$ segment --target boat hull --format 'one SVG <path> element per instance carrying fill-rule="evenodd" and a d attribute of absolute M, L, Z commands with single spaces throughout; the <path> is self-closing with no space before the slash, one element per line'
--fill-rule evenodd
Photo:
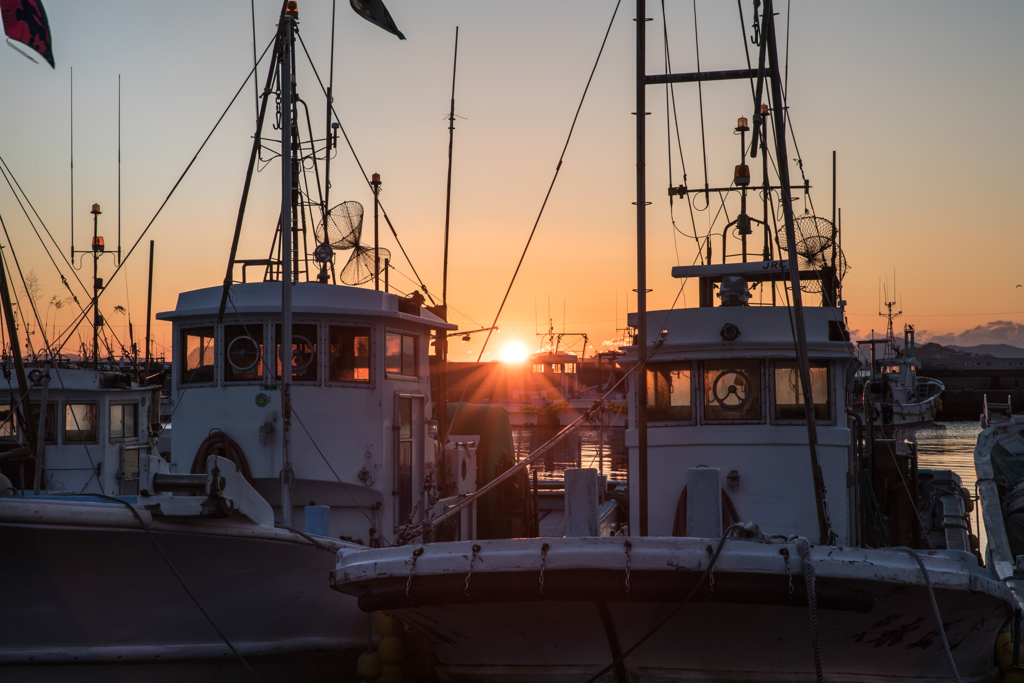
<path fill-rule="evenodd" d="M 410 573 L 412 548 L 371 551 L 364 557 L 342 555 L 333 581 L 340 588 L 359 596 L 363 609 L 391 609 L 423 634 L 437 652 L 439 677 L 448 681 L 587 681 L 662 622 L 647 641 L 623 659 L 624 673 L 644 681 L 812 681 L 815 677 L 807 594 L 795 545 L 728 541 L 711 576 L 687 604 L 682 604 L 706 570 L 715 539 L 630 539 L 628 590 L 624 538 L 609 539 L 557 539 L 481 542 L 466 590 L 471 549 L 450 548 L 448 561 L 431 562 L 431 554 L 445 551 L 429 544 Z M 814 547 L 818 630 L 824 674 L 829 681 L 953 681 L 919 567 L 907 553 Z M 1009 591 L 962 555 L 924 557 L 962 680 L 990 680 L 995 674 L 993 655 L 996 636 L 1012 612 Z M 550 546 L 544 557 L 543 589 L 539 586 L 542 542 Z M 601 680 L 619 680 L 612 669 Z"/>
<path fill-rule="evenodd" d="M 250 676 L 193 601 L 129 509 L 116 504 L 17 502 L 0 500 L 0 548 L 6 549 L 0 562 L 0 586 L 5 586 L 0 631 L 0 677 L 4 680 L 140 680 L 251 680 Z M 330 590 L 327 583 L 338 542 L 326 542 L 321 549 L 293 533 L 246 524 L 154 521 L 146 511 L 140 511 L 155 539 L 193 595 L 235 647 L 266 680 L 297 676 L 304 680 L 337 680 L 366 646 L 368 616 L 359 611 L 353 599 Z"/>

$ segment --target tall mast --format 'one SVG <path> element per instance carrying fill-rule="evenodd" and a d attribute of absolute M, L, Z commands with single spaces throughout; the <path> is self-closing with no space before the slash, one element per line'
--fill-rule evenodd
<path fill-rule="evenodd" d="M 283 428 L 282 441 L 281 498 L 283 524 L 290 527 L 292 522 L 290 489 L 292 477 L 292 471 L 289 455 L 291 416 L 290 393 L 292 378 L 292 275 L 294 243 L 293 218 L 293 182 L 292 112 L 293 94 L 292 69 L 294 41 L 294 19 L 297 14 L 293 3 L 289 3 L 281 21 L 282 38 L 279 42 L 280 49 L 281 129 L 282 190 L 280 215 L 282 286 L 282 315 L 281 336 L 278 342 L 281 367 L 281 391 Z"/>
<path fill-rule="evenodd" d="M 20 414 L 24 419 L 25 431 L 32 454 L 37 453 L 36 442 L 36 433 L 33 427 L 33 422 L 29 402 L 29 388 L 25 372 L 20 343 L 17 333 L 17 326 L 13 311 L 12 301 L 8 285 L 6 265 L 2 258 L 0 258 L 0 299 L 10 341 L 19 391 L 20 405 Z M 42 412 L 39 419 L 43 419 Z"/>
<path fill-rule="evenodd" d="M 447 173 L 446 204 L 444 242 L 443 277 L 442 294 L 442 305 L 445 309 L 444 314 L 446 320 L 448 262 L 449 244 L 450 208 L 451 192 L 451 183 L 453 154 L 455 94 L 457 62 L 458 38 L 459 27 L 456 27 L 453 67 L 452 92 L 450 101 L 449 130 L 448 164 Z"/>
<path fill-rule="evenodd" d="M 805 411 L 820 543 L 832 544 L 832 531 L 825 497 L 825 487 L 819 457 L 804 315 L 801 295 L 799 266 L 796 248 L 787 248 L 796 336 L 797 355 Z M 772 0 L 765 0 L 763 12 L 765 29 L 762 33 L 766 37 L 770 63 L 770 77 L 776 138 L 779 181 L 787 240 L 787 245 L 796 245 L 795 231 L 786 140 L 786 108 L 782 92 Z"/>
<path fill-rule="evenodd" d="M 636 180 L 637 282 L 638 322 L 636 343 L 638 364 L 644 363 L 647 351 L 646 298 L 646 198 L 645 173 L 645 87 L 646 83 L 645 62 L 645 27 L 646 21 L 645 0 L 637 0 L 636 7 L 636 148 Z M 647 427 L 647 395 L 646 370 L 636 381 L 637 395 L 638 464 L 636 475 L 638 487 L 639 520 L 639 536 L 648 536 Z"/>

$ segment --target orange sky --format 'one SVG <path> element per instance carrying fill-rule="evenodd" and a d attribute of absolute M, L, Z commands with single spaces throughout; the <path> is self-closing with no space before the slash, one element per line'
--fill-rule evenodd
<path fill-rule="evenodd" d="M 1024 289 L 1017 262 L 1024 239 L 1015 199 L 1024 91 L 1015 69 L 1024 59 L 1024 6 L 1019 3 L 849 2 L 792 2 L 788 84 L 792 119 L 817 214 L 831 215 L 831 152 L 837 150 L 845 248 L 851 267 L 845 286 L 850 325 L 865 334 L 884 325 L 877 315 L 879 282 L 896 278 L 904 316 L 925 338 L 985 328 L 950 341 L 977 343 L 999 339 L 1024 346 Z M 582 1 L 497 3 L 389 1 L 389 9 L 408 40 L 402 42 L 360 19 L 339 1 L 335 66 L 336 107 L 367 172 L 383 175 L 382 200 L 417 268 L 432 292 L 440 292 L 448 111 L 454 29 L 460 25 L 459 65 L 449 295 L 454 321 L 464 328 L 489 326 L 539 209 L 615 3 Z M 252 65 L 252 28 L 248 2 L 145 4 L 48 0 L 57 70 L 30 62 L 9 48 L 0 51 L 0 151 L 66 254 L 70 236 L 68 68 L 75 78 L 75 227 L 77 247 L 87 247 L 91 203 L 102 204 L 101 229 L 109 248 L 117 243 L 117 76 L 122 75 L 122 234 L 126 249 L 138 237 Z M 544 216 L 486 359 L 514 340 L 532 347 L 550 312 L 557 330 L 588 333 L 596 350 L 615 337 L 628 309 L 635 310 L 633 5 L 623 3 Z M 155 311 L 171 309 L 177 292 L 221 283 L 254 126 L 251 82 L 126 267 L 104 295 L 103 309 L 116 327 L 127 322 L 111 308 L 127 305 L 140 338 L 144 324 L 148 238 L 157 240 Z M 667 203 L 668 172 L 664 88 L 648 89 L 649 307 L 669 307 L 679 290 L 669 268 L 695 260 L 694 240 L 673 233 Z M 749 86 L 737 81 L 703 86 L 709 184 L 727 185 L 738 154 L 734 119 L 751 113 Z M 0 181 L 0 211 L 23 269 L 39 277 L 41 315 L 65 325 L 72 317 L 46 304 L 66 294 L 8 187 Z M 702 69 L 746 66 L 735 4 L 697 2 Z M 278 165 L 273 161 L 256 177 L 239 256 L 265 258 L 278 209 Z M 695 87 L 678 86 L 676 93 L 689 186 L 703 187 L 700 116 Z M 301 33 L 324 79 L 328 69 L 330 2 L 300 2 Z M 666 3 L 674 71 L 695 71 L 692 4 Z M 334 162 L 332 200 L 373 200 L 346 150 Z M 660 4 L 650 3 L 649 73 L 663 72 Z M 298 78 L 317 132 L 324 126 L 322 97 L 305 63 Z M 256 41 L 261 51 L 272 38 L 278 2 L 256 2 Z M 453 344 L 452 360 L 476 359 L 480 341 Z M 399 262 L 392 283 L 408 292 L 409 265 Z M 156 324 L 157 350 L 169 343 L 168 325 Z M 689 212 L 677 205 L 677 226 L 690 232 Z M 697 228 L 709 230 L 709 212 L 697 212 Z M 683 171 L 673 150 L 673 181 L 679 184 Z M 779 31 L 785 36 L 786 6 L 780 2 Z M 110 276 L 113 260 L 101 261 L 101 276 Z M 685 302 L 695 304 L 696 289 L 686 287 Z M 398 252 L 390 236 L 381 243 Z M 79 273 L 87 283 L 91 263 Z"/>

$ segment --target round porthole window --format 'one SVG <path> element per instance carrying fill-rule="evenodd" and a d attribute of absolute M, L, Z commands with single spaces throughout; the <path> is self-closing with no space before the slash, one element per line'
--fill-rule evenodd
<path fill-rule="evenodd" d="M 247 372 L 252 370 L 259 363 L 261 354 L 260 346 L 252 337 L 246 336 L 239 336 L 232 340 L 228 346 L 227 351 L 227 359 L 232 368 L 236 371 L 241 372 Z"/>

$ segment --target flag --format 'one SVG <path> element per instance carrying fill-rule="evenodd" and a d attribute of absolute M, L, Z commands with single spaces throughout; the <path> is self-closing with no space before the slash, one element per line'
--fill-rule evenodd
<path fill-rule="evenodd" d="M 397 27 L 389 12 L 381 0 L 350 0 L 352 8 L 361 16 L 368 21 L 404 40 L 407 39 Z M 0 0 L 0 2 L 6 2 L 9 0 Z"/>
<path fill-rule="evenodd" d="M 45 11 L 40 0 L 0 0 L 0 16 L 8 39 L 22 43 L 38 53 L 55 69 L 55 64 L 53 56 L 51 35 Z"/>

